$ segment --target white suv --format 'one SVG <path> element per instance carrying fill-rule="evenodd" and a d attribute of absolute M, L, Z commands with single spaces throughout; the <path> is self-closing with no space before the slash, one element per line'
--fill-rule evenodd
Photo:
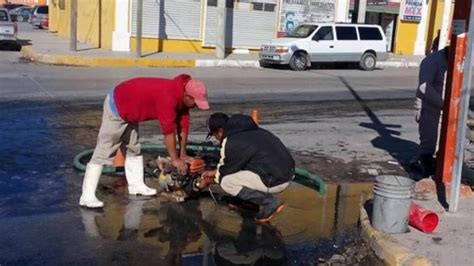
<path fill-rule="evenodd" d="M 377 25 L 355 24 L 345 24 L 333 23 L 331 24 L 301 24 L 292 32 L 288 34 L 283 38 L 274 39 L 267 43 L 262 45 L 259 55 L 261 65 L 264 66 L 274 64 L 289 64 L 293 70 L 301 71 L 311 66 L 311 63 L 320 62 L 359 62 L 361 68 L 365 70 L 374 70 L 377 60 L 382 61 L 387 60 L 388 56 L 387 49 L 387 42 L 385 36 L 381 27 Z"/>

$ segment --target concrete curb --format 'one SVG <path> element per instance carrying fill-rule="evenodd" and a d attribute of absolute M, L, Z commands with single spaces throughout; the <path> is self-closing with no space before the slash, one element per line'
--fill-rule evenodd
<path fill-rule="evenodd" d="M 38 53 L 31 48 L 23 46 L 20 52 L 23 56 L 35 62 L 38 62 L 46 64 L 59 65 L 78 66 L 101 67 L 178 67 L 196 67 L 196 60 L 166 59 L 128 58 L 97 57 L 68 55 L 51 55 Z"/>
<path fill-rule="evenodd" d="M 260 68 L 259 60 L 236 60 L 226 59 L 222 60 L 214 59 L 180 59 L 158 58 L 137 58 L 115 57 L 86 56 L 76 55 L 52 55 L 39 53 L 29 46 L 23 46 L 20 53 L 24 57 L 28 58 L 33 61 L 46 64 L 76 66 L 103 67 L 184 67 L 188 68 L 197 67 L 229 67 L 252 68 Z M 378 62 L 376 67 L 389 68 L 415 68 L 419 66 L 419 62 L 409 61 L 386 61 L 382 62 Z"/>
<path fill-rule="evenodd" d="M 371 225 L 368 215 L 363 205 L 360 209 L 360 216 L 361 236 L 375 253 L 377 257 L 387 264 L 393 266 L 433 266 L 434 264 L 430 259 L 416 254 L 398 242 L 392 237 L 390 235 L 375 229 Z"/>

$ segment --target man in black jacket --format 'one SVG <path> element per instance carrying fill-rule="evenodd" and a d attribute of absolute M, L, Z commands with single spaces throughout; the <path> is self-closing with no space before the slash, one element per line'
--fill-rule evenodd
<path fill-rule="evenodd" d="M 295 162 L 288 150 L 278 138 L 268 131 L 259 127 L 250 116 L 238 114 L 229 118 L 225 113 L 213 113 L 208 120 L 208 128 L 209 136 L 214 136 L 221 144 L 221 157 L 216 170 L 204 172 L 199 184 L 201 189 L 213 183 L 218 183 L 225 192 L 233 196 L 260 206 L 260 210 L 254 219 L 259 222 L 268 222 L 274 214 L 280 212 L 283 208 L 283 203 L 272 194 L 279 193 L 288 187 L 295 174 Z"/>

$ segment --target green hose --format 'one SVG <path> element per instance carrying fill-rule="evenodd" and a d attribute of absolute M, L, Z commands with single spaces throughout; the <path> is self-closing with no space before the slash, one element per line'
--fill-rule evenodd
<path fill-rule="evenodd" d="M 326 191 L 326 187 L 324 182 L 321 177 L 304 169 L 296 168 L 295 175 L 295 179 L 298 183 L 309 186 L 316 189 L 320 194 L 320 195 L 324 195 Z M 87 156 L 91 156 L 94 150 L 90 149 L 81 152 L 74 157 L 73 163 L 75 168 L 80 171 L 86 171 L 86 163 L 82 159 Z M 166 148 L 164 145 L 154 144 L 142 144 L 140 148 L 144 151 L 153 152 L 166 153 Z M 220 150 L 220 147 L 197 145 L 188 145 L 187 149 L 195 151 L 209 151 Z M 116 167 L 109 165 L 103 167 L 102 173 L 107 174 L 116 173 Z"/>

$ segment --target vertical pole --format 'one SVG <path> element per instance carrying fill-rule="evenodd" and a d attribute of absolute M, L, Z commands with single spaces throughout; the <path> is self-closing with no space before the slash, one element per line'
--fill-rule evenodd
<path fill-rule="evenodd" d="M 137 0 L 137 8 L 136 35 L 136 56 L 137 58 L 141 58 L 142 56 L 142 34 L 143 6 L 143 0 Z"/>
<path fill-rule="evenodd" d="M 445 0 L 444 2 L 443 13 L 442 24 L 440 32 L 439 43 L 437 48 L 438 50 L 442 50 L 446 45 L 449 32 L 451 7 L 452 5 L 451 0 Z"/>
<path fill-rule="evenodd" d="M 344 22 L 342 23 L 348 22 L 348 18 L 349 2 L 348 0 L 345 0 L 341 1 L 336 1 L 336 9 L 335 22 Z"/>
<path fill-rule="evenodd" d="M 461 99 L 461 92 L 463 84 L 465 56 L 466 50 L 466 35 L 469 17 L 469 12 L 471 9 L 471 0 L 467 1 L 459 1 L 455 2 L 452 28 L 451 41 L 449 55 L 449 61 L 447 73 L 441 130 L 437 163 L 437 179 L 442 179 L 446 185 L 452 185 L 453 171 L 461 172 L 460 169 L 454 170 L 455 164 L 455 160 L 459 160 L 462 166 L 462 151 L 459 142 L 464 142 L 464 139 L 459 138 L 460 134 L 465 134 L 462 132 L 458 132 L 458 121 L 462 104 Z M 457 206 L 450 206 L 450 211 L 454 211 Z M 457 157 L 457 149 L 461 154 L 461 158 Z M 451 194 L 451 199 L 456 196 Z"/>
<path fill-rule="evenodd" d="M 357 23 L 361 23 L 361 24 L 365 23 L 366 12 L 367 6 L 367 0 L 359 0 L 359 3 L 357 15 Z"/>
<path fill-rule="evenodd" d="M 474 40 L 472 32 L 474 29 L 474 1 L 471 4 L 469 19 L 467 49 L 464 64 L 464 71 L 465 75 L 461 92 L 461 107 L 460 114 L 457 121 L 457 140 L 455 162 L 453 173 L 453 179 L 451 189 L 450 207 L 449 211 L 453 212 L 457 211 L 460 195 L 461 180 L 462 174 L 463 158 L 465 146 L 467 117 L 468 117 L 471 83 L 472 77 L 471 72 L 473 60 L 472 55 Z"/>
<path fill-rule="evenodd" d="M 101 48 L 102 46 L 102 0 L 98 0 L 98 48 Z"/>
<path fill-rule="evenodd" d="M 423 0 L 422 3 L 422 14 L 420 22 L 418 24 L 417 31 L 417 35 L 414 48 L 414 54 L 417 55 L 425 55 L 426 51 L 426 42 L 425 35 L 427 31 L 427 25 L 429 20 L 428 15 L 429 17 L 429 6 L 428 6 L 430 2 Z"/>
<path fill-rule="evenodd" d="M 226 52 L 225 42 L 226 36 L 226 0 L 218 0 L 218 8 L 217 14 L 218 12 L 217 25 L 217 29 L 216 44 L 215 42 L 216 48 L 216 57 L 221 59 L 225 58 Z"/>
<path fill-rule="evenodd" d="M 70 27 L 70 51 L 77 51 L 77 0 L 71 0 L 71 11 L 70 18 L 71 16 Z"/>

